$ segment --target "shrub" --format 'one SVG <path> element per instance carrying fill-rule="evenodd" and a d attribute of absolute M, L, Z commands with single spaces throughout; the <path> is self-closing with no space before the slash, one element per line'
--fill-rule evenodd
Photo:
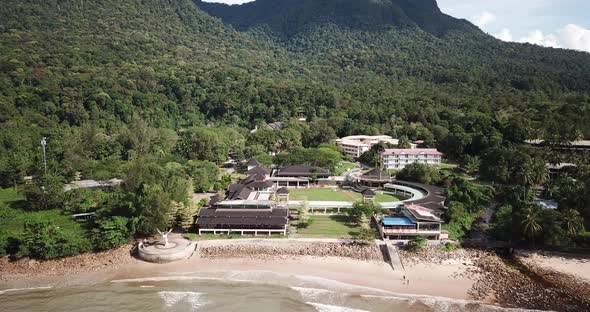
<path fill-rule="evenodd" d="M 374 241 L 376 234 L 374 229 L 370 228 L 361 228 L 358 233 L 354 234 L 354 238 L 368 244 Z"/>
<path fill-rule="evenodd" d="M 460 245 L 458 244 L 447 242 L 441 245 L 440 246 L 440 250 L 444 251 L 449 252 L 456 250 L 460 248 Z"/>
<path fill-rule="evenodd" d="M 407 246 L 409 251 L 417 251 L 422 250 L 426 247 L 427 243 L 427 239 L 421 236 L 416 236 L 416 237 L 412 239 L 409 241 Z"/>
<path fill-rule="evenodd" d="M 576 240 L 576 244 L 580 247 L 586 248 L 590 248 L 590 232 L 585 232 L 577 236 Z"/>
<path fill-rule="evenodd" d="M 440 182 L 441 176 L 437 168 L 429 165 L 418 163 L 413 163 L 408 165 L 397 174 L 395 178 L 402 180 L 416 182 L 424 184 L 436 184 Z"/>
<path fill-rule="evenodd" d="M 23 257 L 27 256 L 33 258 L 45 260 L 50 259 L 76 255 L 90 250 L 91 245 L 87 239 L 65 229 L 63 229 L 47 221 L 33 221 L 25 224 L 23 236 L 18 254 L 18 256 Z"/>
<path fill-rule="evenodd" d="M 122 217 L 116 217 L 118 216 L 96 222 L 96 228 L 92 230 L 92 241 L 95 250 L 106 250 L 116 248 L 129 242 L 130 238 L 130 234 L 128 225 L 129 223 L 129 219 Z"/>

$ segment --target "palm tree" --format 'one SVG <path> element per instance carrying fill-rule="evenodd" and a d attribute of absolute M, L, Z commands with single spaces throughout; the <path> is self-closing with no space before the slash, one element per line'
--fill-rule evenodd
<path fill-rule="evenodd" d="M 526 236 L 532 239 L 533 249 L 535 245 L 535 237 L 539 235 L 542 231 L 541 218 L 541 209 L 537 206 L 532 205 L 526 208 L 524 218 L 521 223 L 523 232 Z"/>
<path fill-rule="evenodd" d="M 571 209 L 562 212 L 562 216 L 565 227 L 567 233 L 572 239 L 576 237 L 580 232 L 584 231 L 584 219 L 577 210 Z"/>
<path fill-rule="evenodd" d="M 536 160 L 532 158 L 528 158 L 524 163 L 522 167 L 518 171 L 518 180 L 520 180 L 521 184 L 524 188 L 523 201 L 526 201 L 531 188 L 535 186 L 544 184 L 549 178 L 549 171 L 544 162 L 539 160 L 535 161 Z"/>

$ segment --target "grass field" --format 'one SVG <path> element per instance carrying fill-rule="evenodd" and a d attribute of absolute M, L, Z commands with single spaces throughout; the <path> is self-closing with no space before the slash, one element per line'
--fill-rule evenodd
<path fill-rule="evenodd" d="M 333 175 L 335 175 L 337 176 L 342 174 L 348 170 L 355 168 L 356 166 L 355 164 L 348 162 L 342 162 L 336 167 L 333 173 Z"/>
<path fill-rule="evenodd" d="M 289 189 L 289 196 L 290 200 L 297 200 L 320 201 L 341 201 L 354 202 L 362 200 L 361 194 L 355 192 L 349 191 L 344 191 L 336 189 Z"/>
<path fill-rule="evenodd" d="M 377 194 L 376 198 L 375 199 L 375 203 L 394 202 L 400 201 L 399 200 L 398 198 L 391 195 L 385 194 Z"/>
<path fill-rule="evenodd" d="M 346 216 L 311 216 L 311 225 L 307 228 L 297 230 L 298 236 L 308 237 L 341 238 L 350 238 L 359 232 L 360 228 L 351 225 L 346 222 Z"/>
<path fill-rule="evenodd" d="M 22 209 L 19 202 L 24 198 L 13 189 L 0 189 L 0 236 L 18 236 L 23 230 L 24 224 L 28 221 L 50 221 L 64 229 L 79 233 L 83 237 L 86 233 L 86 229 L 83 228 L 81 223 L 77 222 L 70 216 L 62 214 L 60 210 L 34 211 L 27 211 Z"/>
<path fill-rule="evenodd" d="M 335 189 L 290 189 L 290 200 L 327 201 L 337 201 L 356 202 L 362 200 L 362 194 L 352 191 L 343 190 Z M 378 194 L 375 199 L 375 203 L 392 202 L 399 201 L 399 199 L 393 196 L 385 194 Z"/>

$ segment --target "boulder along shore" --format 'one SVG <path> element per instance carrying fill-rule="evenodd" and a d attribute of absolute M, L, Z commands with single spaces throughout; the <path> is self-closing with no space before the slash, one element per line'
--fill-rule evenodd
<path fill-rule="evenodd" d="M 0 257 L 0 282 L 32 277 L 68 275 L 81 273 L 98 272 L 108 270 L 115 270 L 138 261 L 131 256 L 131 250 L 135 247 L 131 243 L 115 249 L 97 253 L 88 253 L 70 257 L 43 261 L 26 258 L 20 259 L 13 261 L 6 257 Z"/>
<path fill-rule="evenodd" d="M 468 295 L 474 300 L 496 304 L 503 307 L 559 311 L 590 311 L 590 285 L 577 277 L 534 265 L 523 260 L 518 256 L 499 256 L 496 252 L 473 249 L 461 249 L 450 252 L 442 251 L 435 248 L 431 248 L 420 252 L 400 252 L 400 256 L 406 265 L 423 262 L 434 264 L 439 264 L 448 261 L 459 261 L 468 268 L 465 274 L 475 281 Z"/>
<path fill-rule="evenodd" d="M 201 248 L 199 255 L 203 258 L 260 258 L 265 259 L 304 256 L 327 257 L 340 257 L 366 261 L 383 261 L 383 257 L 378 247 L 374 244 L 346 243 L 323 243 L 316 242 L 312 243 L 270 244 L 272 245 L 251 243 L 243 244 L 216 246 L 206 246 Z"/>
<path fill-rule="evenodd" d="M 502 257 L 494 252 L 476 249 L 461 249 L 453 251 L 442 251 L 435 247 L 417 252 L 400 251 L 400 258 L 406 268 L 421 264 L 431 267 L 452 263 L 457 267 L 463 267 L 458 274 L 475 282 L 468 292 L 469 299 L 475 300 L 504 307 L 560 311 L 590 311 L 590 284 L 574 276 L 538 266 L 517 256 L 511 257 Z M 384 261 L 382 253 L 376 244 L 363 244 L 351 242 L 330 243 L 326 242 L 296 242 L 274 241 L 250 242 L 220 242 L 197 242 L 201 245 L 199 256 L 205 259 L 244 258 L 266 260 L 272 260 L 310 256 L 315 257 L 337 257 L 372 262 Z M 108 271 L 129 268 L 139 262 L 129 254 L 134 245 L 127 245 L 116 249 L 99 253 L 90 253 L 67 258 L 44 261 L 25 259 L 12 261 L 7 258 L 0 258 L 0 283 L 14 281 L 24 278 L 31 278 L 49 276 L 70 276 L 82 273 Z"/>

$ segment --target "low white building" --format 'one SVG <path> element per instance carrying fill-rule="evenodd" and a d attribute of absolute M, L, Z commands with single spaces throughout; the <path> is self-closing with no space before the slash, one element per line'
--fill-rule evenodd
<path fill-rule="evenodd" d="M 385 149 L 381 155 L 381 159 L 383 168 L 389 170 L 401 170 L 406 166 L 413 163 L 420 163 L 435 166 L 439 166 L 441 163 L 443 154 L 434 149 Z"/>
<path fill-rule="evenodd" d="M 378 143 L 383 143 L 395 145 L 399 145 L 399 140 L 386 135 L 371 136 L 361 135 L 352 136 L 344 137 L 340 139 L 336 140 L 338 146 L 342 148 L 344 154 L 350 156 L 354 158 L 358 158 L 364 153 L 369 150 L 372 146 Z M 416 145 L 412 143 L 412 148 L 416 148 Z"/>

